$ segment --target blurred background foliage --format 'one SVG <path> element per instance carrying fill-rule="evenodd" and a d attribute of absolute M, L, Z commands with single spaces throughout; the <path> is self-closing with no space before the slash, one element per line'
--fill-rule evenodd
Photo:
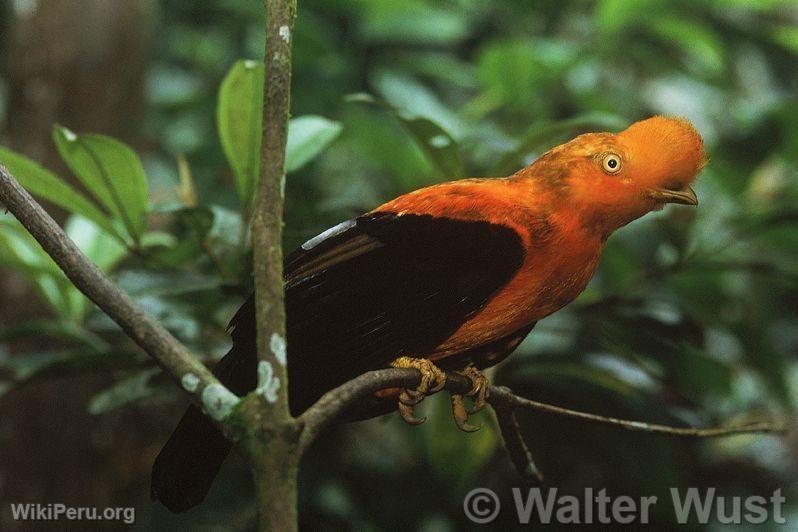
<path fill-rule="evenodd" d="M 508 175 L 549 148 L 583 131 L 619 130 L 654 113 L 689 117 L 704 137 L 711 162 L 698 181 L 699 209 L 672 207 L 631 224 L 610 239 L 594 281 L 577 301 L 543 322 L 492 378 L 529 397 L 605 415 L 672 424 L 713 425 L 776 413 L 793 420 L 798 394 L 798 39 L 798 2 L 783 0 L 538 0 L 404 0 L 300 0 L 294 43 L 293 113 L 286 194 L 286 250 L 335 223 L 412 189 L 458 177 Z M 259 129 L 257 87 L 262 81 L 262 5 L 256 0 L 0 0 L 3 66 L 0 75 L 1 160 L 63 220 L 70 236 L 144 306 L 209 364 L 229 348 L 225 325 L 251 287 L 246 229 L 252 181 L 259 165 L 251 131 Z M 178 517 L 147 501 L 149 466 L 187 401 L 112 323 L 83 299 L 10 216 L 0 217 L 0 500 L 99 506 L 135 506 L 139 529 L 248 530 L 255 519 L 246 470 L 236 457 L 228 462 L 204 506 Z M 448 416 L 446 399 L 436 398 L 424 404 L 430 421 L 418 428 L 407 427 L 394 416 L 335 429 L 314 447 L 303 463 L 300 481 L 300 521 L 305 528 L 455 530 L 471 526 L 462 514 L 462 496 L 475 486 L 490 486 L 511 502 L 510 487 L 519 485 L 488 414 L 480 414 L 483 430 L 471 436 L 458 432 Z M 610 494 L 668 498 L 668 487 L 716 486 L 721 494 L 766 495 L 781 487 L 788 499 L 788 527 L 798 522 L 798 445 L 794 431 L 786 437 L 748 436 L 701 442 L 624 432 L 540 414 L 522 414 L 520 422 L 548 485 L 581 497 L 583 487 L 606 488 Z M 663 502 L 653 517 L 663 529 L 675 518 Z M 514 528 L 515 514 L 506 510 L 493 525 L 498 529 Z M 0 529 L 17 530 L 4 501 Z"/>

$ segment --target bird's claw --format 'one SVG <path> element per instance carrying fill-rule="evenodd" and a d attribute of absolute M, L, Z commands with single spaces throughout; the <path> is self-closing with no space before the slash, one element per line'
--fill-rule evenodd
<path fill-rule="evenodd" d="M 423 399 L 409 394 L 406 389 L 399 394 L 398 398 L 398 402 L 405 406 L 412 407 L 418 404 Z"/>
<path fill-rule="evenodd" d="M 421 375 L 421 380 L 415 390 L 406 389 L 398 396 L 398 411 L 406 423 L 413 425 L 418 425 L 426 422 L 426 417 L 416 418 L 414 414 L 414 407 L 428 395 L 441 390 L 446 385 L 446 374 L 433 364 L 430 360 L 405 356 L 398 358 L 391 363 L 391 367 L 417 369 Z"/>
<path fill-rule="evenodd" d="M 464 396 L 460 394 L 451 394 L 452 411 L 454 420 L 459 429 L 465 432 L 473 432 L 480 429 L 482 425 L 472 425 L 468 423 L 469 412 L 464 403 L 463 398 Z"/>
<path fill-rule="evenodd" d="M 473 432 L 480 429 L 481 425 L 475 426 L 467 423 L 469 415 L 475 414 L 484 408 L 488 394 L 489 386 L 488 379 L 478 370 L 474 366 L 469 366 L 458 373 L 469 378 L 472 383 L 472 387 L 465 395 L 457 394 L 451 394 L 453 416 L 456 424 L 461 430 L 468 432 Z M 471 410 L 466 408 L 463 400 L 465 396 L 474 398 Z"/>
<path fill-rule="evenodd" d="M 441 390 L 446 385 L 446 374 L 436 366 L 428 359 L 408 357 L 399 357 L 391 363 L 392 367 L 417 369 L 421 375 L 421 380 L 415 389 L 404 389 L 399 395 L 397 400 L 398 410 L 404 421 L 411 425 L 420 425 L 426 421 L 426 417 L 416 418 L 414 412 L 414 407 L 424 400 L 426 396 Z M 452 394 L 451 399 L 453 418 L 458 428 L 465 432 L 473 432 L 480 429 L 481 425 L 472 425 L 468 423 L 469 415 L 473 415 L 483 409 L 486 403 L 489 387 L 487 378 L 473 366 L 469 366 L 458 372 L 472 381 L 472 387 L 466 394 Z M 473 398 L 473 403 L 470 409 L 466 408 L 464 400 L 465 396 Z"/>
<path fill-rule="evenodd" d="M 426 421 L 426 417 L 417 418 L 414 414 L 414 405 L 420 401 L 416 400 L 411 404 L 407 404 L 402 397 L 406 395 L 406 392 L 401 392 L 398 404 L 398 411 L 405 422 L 411 425 L 418 425 L 422 424 Z"/>
<path fill-rule="evenodd" d="M 459 373 L 469 378 L 472 382 L 472 388 L 466 395 L 473 398 L 472 408 L 467 411 L 469 415 L 475 414 L 482 410 L 486 404 L 489 391 L 489 382 L 487 378 L 484 374 L 472 366 L 468 366 Z"/>

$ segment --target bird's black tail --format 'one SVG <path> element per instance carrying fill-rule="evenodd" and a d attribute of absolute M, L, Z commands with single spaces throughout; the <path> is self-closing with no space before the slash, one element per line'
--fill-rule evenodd
<path fill-rule="evenodd" d="M 192 404 L 182 418 L 171 436 L 155 460 L 152 471 L 151 488 L 151 499 L 159 501 L 172 512 L 184 512 L 200 503 L 206 496 L 221 466 L 231 450 L 231 444 L 208 416 Z M 247 334 L 250 326 L 250 316 L 246 316 L 235 326 L 233 348 L 219 362 L 214 369 L 214 373 L 221 382 L 237 395 L 244 395 L 256 387 L 256 350 L 254 338 L 254 311 L 251 317 L 252 334 Z M 246 312 L 251 305 L 249 301 L 241 308 Z"/>
<path fill-rule="evenodd" d="M 173 512 L 185 512 L 200 503 L 206 496 L 218 472 L 229 453 L 232 446 L 213 422 L 197 407 L 192 405 L 188 409 L 154 462 L 151 481 L 151 498 L 160 502 Z M 213 371 L 217 378 L 235 394 L 242 396 L 256 388 L 257 363 L 254 298 L 250 297 L 239 310 L 231 322 L 233 348 L 219 362 Z M 328 390 L 344 382 L 330 379 L 325 372 L 311 368 L 303 373 L 303 365 L 294 366 L 289 381 L 304 384 L 291 389 L 291 412 L 293 416 L 302 412 Z M 378 416 L 395 409 L 395 400 L 373 397 L 367 397 L 341 416 L 340 421 L 354 421 Z"/>
<path fill-rule="evenodd" d="M 182 418 L 166 444 L 157 457 L 153 465 L 151 485 L 151 499 L 159 501 L 172 512 L 184 512 L 198 504 L 204 499 L 221 466 L 227 457 L 231 448 L 231 444 L 209 418 L 192 404 Z"/>

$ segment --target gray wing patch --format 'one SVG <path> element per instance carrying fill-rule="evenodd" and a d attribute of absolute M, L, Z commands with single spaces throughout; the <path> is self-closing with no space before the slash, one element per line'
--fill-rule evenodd
<path fill-rule="evenodd" d="M 326 230 L 302 244 L 301 249 L 308 251 L 327 239 L 338 235 L 346 231 L 357 224 L 356 219 L 352 219 L 340 223 Z"/>

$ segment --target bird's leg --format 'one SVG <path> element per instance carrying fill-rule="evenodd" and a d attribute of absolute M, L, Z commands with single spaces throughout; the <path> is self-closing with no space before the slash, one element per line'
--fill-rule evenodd
<path fill-rule="evenodd" d="M 403 419 L 409 424 L 418 425 L 424 422 L 427 418 L 415 418 L 414 413 L 414 406 L 423 400 L 426 395 L 440 391 L 446 384 L 446 374 L 436 366 L 428 359 L 403 356 L 398 358 L 391 363 L 392 368 L 410 368 L 418 370 L 421 375 L 421 380 L 415 390 L 405 389 L 398 397 L 398 410 Z"/>
<path fill-rule="evenodd" d="M 477 413 L 485 406 L 489 388 L 489 383 L 487 378 L 478 370 L 474 366 L 469 366 L 458 372 L 472 380 L 472 388 L 465 395 L 473 398 L 473 404 L 470 410 L 465 407 L 464 403 L 464 395 L 459 394 L 452 394 L 451 397 L 453 415 L 455 422 L 460 429 L 466 432 L 472 432 L 477 430 L 482 426 L 475 426 L 467 423 L 469 415 Z"/>

